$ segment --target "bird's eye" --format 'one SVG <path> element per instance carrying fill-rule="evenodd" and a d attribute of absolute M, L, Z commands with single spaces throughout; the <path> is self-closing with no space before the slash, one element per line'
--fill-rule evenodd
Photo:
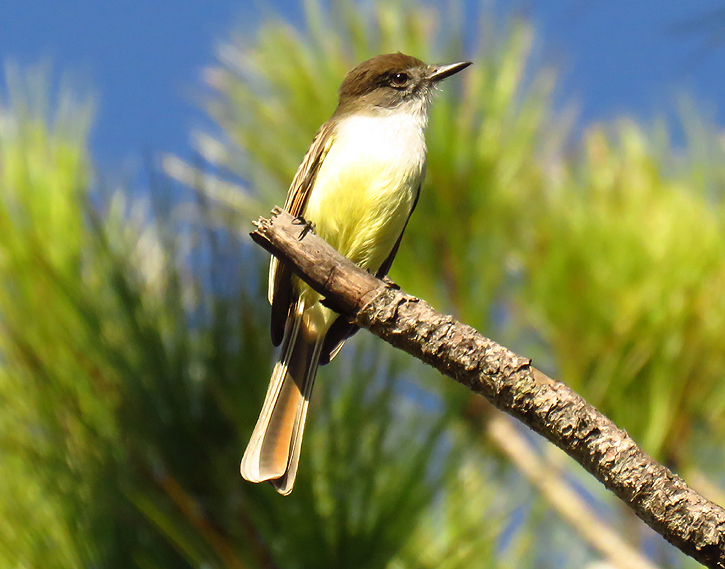
<path fill-rule="evenodd" d="M 393 74 L 390 81 L 392 86 L 398 88 L 404 87 L 408 84 L 410 79 L 408 73 L 397 73 Z"/>

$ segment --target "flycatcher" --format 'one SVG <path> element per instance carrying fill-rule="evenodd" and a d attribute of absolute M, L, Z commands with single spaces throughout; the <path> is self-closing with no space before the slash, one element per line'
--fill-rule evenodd
<path fill-rule="evenodd" d="M 345 76 L 339 91 L 339 103 L 331 118 L 320 128 L 295 175 L 287 196 L 285 210 L 313 224 L 318 235 L 359 266 L 380 277 L 385 276 L 390 268 L 409 218 L 416 204 L 425 173 L 426 147 L 424 134 L 431 96 L 437 83 L 469 66 L 470 61 L 443 65 L 428 65 L 411 56 L 397 53 L 377 56 L 358 65 Z M 338 353 L 344 342 L 357 329 L 344 318 L 322 305 L 318 294 L 273 257 L 270 264 L 269 299 L 272 305 L 271 332 L 273 345 L 282 345 L 280 358 L 274 369 L 261 413 L 241 463 L 241 475 L 250 482 L 270 481 L 280 494 L 287 495 L 292 491 L 297 471 L 307 410 L 318 365 L 327 363 Z"/>

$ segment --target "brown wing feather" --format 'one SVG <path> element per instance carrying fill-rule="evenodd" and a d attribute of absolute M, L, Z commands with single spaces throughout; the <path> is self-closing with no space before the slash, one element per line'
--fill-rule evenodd
<path fill-rule="evenodd" d="M 297 171 L 288 192 L 284 209 L 294 216 L 300 216 L 303 211 L 319 170 L 329 150 L 333 137 L 333 126 L 329 121 L 320 128 Z M 290 307 L 294 301 L 291 276 L 292 272 L 283 264 L 278 263 L 277 259 L 273 256 L 270 262 L 269 287 L 269 299 L 272 305 L 271 322 L 271 336 L 273 345 L 277 346 L 282 342 L 285 325 Z"/>

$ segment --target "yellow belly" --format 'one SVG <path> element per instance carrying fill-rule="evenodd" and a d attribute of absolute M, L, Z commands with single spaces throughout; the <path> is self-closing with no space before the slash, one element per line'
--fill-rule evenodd
<path fill-rule="evenodd" d="M 305 219 L 314 223 L 316 232 L 342 254 L 360 266 L 372 272 L 377 271 L 389 254 L 403 230 L 413 204 L 415 189 L 408 184 L 391 176 L 381 176 L 379 172 L 371 172 L 372 167 L 347 173 L 328 183 L 321 192 L 319 184 L 311 196 L 304 215 Z"/>
<path fill-rule="evenodd" d="M 396 184 L 397 180 L 367 176 L 365 172 L 355 171 L 340 177 L 321 191 L 319 185 L 311 195 L 303 216 L 308 221 L 314 223 L 315 232 L 342 254 L 363 268 L 375 274 L 390 254 L 405 226 L 413 205 L 417 188 L 413 188 L 408 184 Z M 309 306 L 320 298 L 304 282 L 297 280 L 298 290 Z"/>

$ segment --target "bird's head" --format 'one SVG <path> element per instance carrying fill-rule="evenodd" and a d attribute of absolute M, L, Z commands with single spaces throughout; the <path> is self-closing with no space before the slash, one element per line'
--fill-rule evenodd
<path fill-rule="evenodd" d="M 468 67 L 472 62 L 461 62 L 443 65 L 428 65 L 414 57 L 399 53 L 379 55 L 359 64 L 348 73 L 343 81 L 339 91 L 340 95 L 338 113 L 358 112 L 368 110 L 372 112 L 387 109 L 395 109 L 409 104 L 425 107 L 433 89 L 438 82 Z"/>

